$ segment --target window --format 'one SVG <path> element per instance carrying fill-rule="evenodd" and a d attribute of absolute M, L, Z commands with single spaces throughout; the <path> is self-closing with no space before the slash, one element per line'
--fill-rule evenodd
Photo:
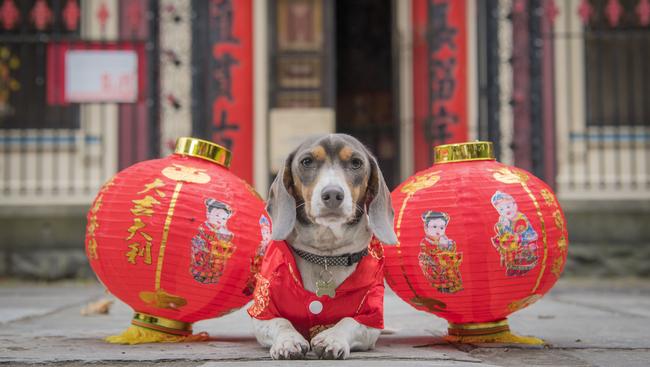
<path fill-rule="evenodd" d="M 579 13 L 585 26 L 584 31 L 586 74 L 586 88 L 587 126 L 650 126 L 650 5 L 647 1 L 631 0 L 592 0 Z"/>
<path fill-rule="evenodd" d="M 79 127 L 79 107 L 75 105 L 49 105 L 46 97 L 47 87 L 47 71 L 60 69 L 48 64 L 47 47 L 50 42 L 61 42 L 77 40 L 79 36 L 79 23 L 81 11 L 77 1 L 54 0 L 50 1 L 40 0 L 4 0 L 0 5 L 0 129 L 39 129 L 44 128 L 75 129 Z"/>

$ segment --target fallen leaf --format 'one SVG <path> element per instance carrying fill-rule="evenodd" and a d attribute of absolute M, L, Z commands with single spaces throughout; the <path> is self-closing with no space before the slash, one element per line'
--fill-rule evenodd
<path fill-rule="evenodd" d="M 111 306 L 114 302 L 113 300 L 104 298 L 95 302 L 91 302 L 81 309 L 81 316 L 88 316 L 98 314 L 108 314 Z"/>

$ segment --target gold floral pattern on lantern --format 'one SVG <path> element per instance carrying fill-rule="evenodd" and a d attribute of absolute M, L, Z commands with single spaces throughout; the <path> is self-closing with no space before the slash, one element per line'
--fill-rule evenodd
<path fill-rule="evenodd" d="M 556 206 L 557 206 L 556 201 L 554 196 L 550 191 L 546 189 L 541 189 L 540 193 L 544 200 L 547 206 L 551 207 Z"/>
<path fill-rule="evenodd" d="M 139 298 L 144 302 L 154 307 L 164 309 L 169 309 L 176 310 L 186 305 L 187 305 L 187 300 L 179 296 L 168 293 L 161 289 L 159 289 L 154 292 L 144 291 L 139 293 Z"/>
<path fill-rule="evenodd" d="M 565 236 L 563 236 L 558 240 L 557 245 L 559 250 L 563 252 L 566 252 L 568 245 L 567 246 L 567 241 Z"/>
<path fill-rule="evenodd" d="M 551 266 L 551 271 L 558 279 L 561 274 L 563 268 L 564 262 L 563 258 L 561 257 L 557 257 L 559 258 L 556 258 Z"/>
<path fill-rule="evenodd" d="M 440 180 L 439 171 L 434 172 L 428 173 L 414 177 L 402 187 L 401 192 L 407 194 L 403 202 L 399 212 L 398 217 L 396 228 L 398 239 L 400 236 L 400 230 L 404 211 L 409 200 L 414 196 L 416 192 L 433 186 Z M 397 246 L 399 252 L 399 242 Z"/>
<path fill-rule="evenodd" d="M 269 289 L 270 285 L 270 281 L 258 273 L 256 276 L 257 283 L 253 295 L 253 303 L 248 310 L 251 316 L 255 317 L 260 315 L 264 311 L 268 305 L 270 300 Z"/>
<path fill-rule="evenodd" d="M 498 181 L 503 183 L 510 184 L 519 183 L 523 185 L 529 180 L 529 176 L 522 172 L 509 169 L 504 167 L 499 169 L 494 172 L 493 177 Z"/>
<path fill-rule="evenodd" d="M 440 171 L 436 171 L 418 176 L 414 176 L 411 181 L 407 183 L 402 187 L 401 192 L 408 194 L 413 194 L 420 190 L 431 187 L 437 183 L 440 179 L 439 175 Z"/>
<path fill-rule="evenodd" d="M 541 299 L 542 295 L 537 294 L 533 294 L 531 295 L 526 297 L 522 299 L 511 302 L 508 306 L 508 310 L 511 312 L 515 312 L 516 311 L 524 308 L 534 303 L 540 299 Z"/>
<path fill-rule="evenodd" d="M 192 183 L 197 183 L 204 184 L 210 182 L 210 176 L 204 172 L 207 170 L 189 167 L 177 164 L 172 165 L 167 167 L 162 170 L 163 175 L 168 178 L 177 181 Z"/>
<path fill-rule="evenodd" d="M 551 266 L 551 273 L 558 278 L 560 277 L 564 266 L 568 245 L 567 239 L 564 233 L 566 229 L 565 222 L 555 196 L 548 190 L 543 189 L 539 192 L 546 202 L 547 206 L 556 208 L 552 215 L 554 220 L 555 227 L 562 233 L 561 237 L 557 240 L 557 247 L 560 252 L 560 256 L 554 260 Z"/>
<path fill-rule="evenodd" d="M 245 181 L 243 179 L 242 181 L 247 190 L 257 198 L 261 200 L 263 200 L 263 199 L 259 193 L 255 190 L 255 188 Z"/>
<path fill-rule="evenodd" d="M 431 298 L 424 297 L 417 295 L 410 299 L 413 304 L 418 307 L 422 307 L 426 308 L 430 312 L 442 312 L 446 310 L 447 305 L 443 302 L 439 300 Z"/>
<path fill-rule="evenodd" d="M 553 215 L 556 228 L 563 233 L 561 237 L 558 239 L 557 246 L 560 252 L 560 256 L 554 261 L 551 267 L 551 272 L 558 278 L 560 277 L 564 264 L 567 253 L 568 246 L 567 242 L 568 242 L 564 234 L 565 231 L 565 223 L 561 212 L 559 208 L 554 211 Z M 557 203 L 555 206 L 557 207 Z"/>

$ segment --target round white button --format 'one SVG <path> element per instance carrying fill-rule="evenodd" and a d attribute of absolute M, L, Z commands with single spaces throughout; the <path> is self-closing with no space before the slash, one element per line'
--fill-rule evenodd
<path fill-rule="evenodd" d="M 323 309 L 323 305 L 320 301 L 314 300 L 316 301 L 312 301 L 309 305 L 309 308 L 310 312 L 316 315 L 321 313 Z"/>

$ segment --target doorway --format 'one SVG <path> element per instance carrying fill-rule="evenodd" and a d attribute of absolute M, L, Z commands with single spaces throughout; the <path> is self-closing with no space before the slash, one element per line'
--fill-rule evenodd
<path fill-rule="evenodd" d="M 393 57 L 393 20 L 394 12 L 392 0 L 355 0 L 353 1 L 335 1 L 336 65 L 336 132 L 349 134 L 357 138 L 371 149 L 377 158 L 386 181 L 391 191 L 399 182 L 399 129 L 397 105 L 397 94 L 394 69 L 395 63 Z"/>

